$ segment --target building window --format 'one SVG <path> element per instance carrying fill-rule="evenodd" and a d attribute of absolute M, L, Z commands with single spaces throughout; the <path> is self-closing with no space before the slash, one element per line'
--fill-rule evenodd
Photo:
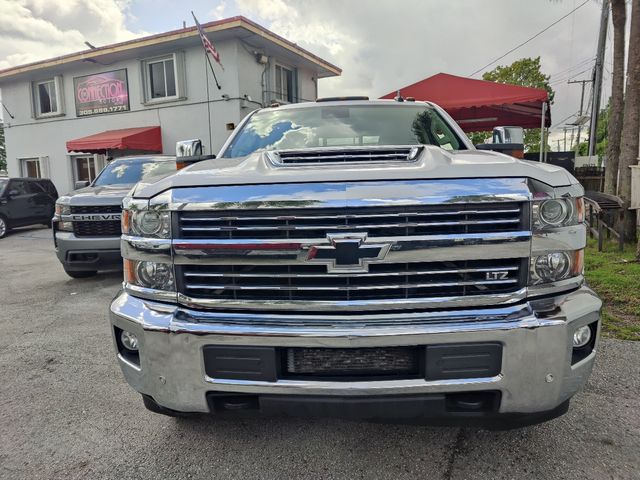
<path fill-rule="evenodd" d="M 55 78 L 34 82 L 33 86 L 34 112 L 36 117 L 44 117 L 48 116 L 59 115 L 63 113 L 61 95 L 61 84 L 60 77 L 55 77 Z"/>
<path fill-rule="evenodd" d="M 182 52 L 167 56 L 148 59 L 142 61 L 142 70 L 145 88 L 144 97 L 146 102 L 153 102 L 167 100 L 181 100 L 185 98 L 184 91 L 184 61 Z"/>
<path fill-rule="evenodd" d="M 94 155 L 89 155 L 85 156 L 76 156 L 72 157 L 73 166 L 75 181 L 84 181 L 93 182 L 99 172 L 98 161 Z"/>
<path fill-rule="evenodd" d="M 277 100 L 292 103 L 294 100 L 294 92 L 293 71 L 280 65 L 275 65 L 275 72 L 276 76 L 275 81 L 275 91 Z"/>
<path fill-rule="evenodd" d="M 39 158 L 28 158 L 26 159 L 21 159 L 21 168 L 22 176 L 26 177 L 37 178 L 42 178 L 41 166 Z"/>

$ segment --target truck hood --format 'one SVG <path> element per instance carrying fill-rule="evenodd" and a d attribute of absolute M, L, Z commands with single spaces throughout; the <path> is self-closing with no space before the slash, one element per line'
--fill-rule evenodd
<path fill-rule="evenodd" d="M 472 150 L 450 152 L 435 146 L 425 145 L 418 159 L 405 165 L 380 163 L 307 165 L 301 166 L 280 166 L 272 163 L 264 152 L 255 153 L 245 157 L 230 159 L 222 158 L 200 162 L 182 170 L 175 174 L 154 183 L 139 184 L 132 193 L 136 198 L 150 198 L 168 189 L 186 187 L 292 183 L 392 180 L 421 180 L 467 178 L 509 178 L 524 177 L 538 180 L 554 187 L 567 186 L 579 182 L 564 169 L 553 165 L 521 160 L 496 152 Z"/>
<path fill-rule="evenodd" d="M 70 192 L 59 199 L 59 203 L 62 203 L 77 206 L 120 205 L 124 197 L 126 197 L 132 189 L 134 185 L 130 184 L 124 184 L 122 185 L 90 186 Z"/>

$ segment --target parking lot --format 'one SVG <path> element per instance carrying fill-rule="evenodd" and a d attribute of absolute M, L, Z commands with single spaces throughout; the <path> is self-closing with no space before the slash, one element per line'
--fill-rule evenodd
<path fill-rule="evenodd" d="M 125 384 L 113 354 L 107 319 L 108 303 L 118 289 L 121 273 L 107 274 L 83 281 L 67 278 L 54 255 L 49 229 L 21 229 L 0 242 L 0 477 L 9 479 L 108 478 L 423 478 L 435 479 L 500 478 L 574 478 L 605 479 L 640 478 L 640 342 L 602 341 L 596 369 L 587 388 L 575 397 L 568 414 L 547 424 L 504 432 L 488 432 L 483 430 L 357 423 L 331 420 L 284 419 L 221 421 L 206 417 L 175 420 L 145 411 L 139 396 Z"/>

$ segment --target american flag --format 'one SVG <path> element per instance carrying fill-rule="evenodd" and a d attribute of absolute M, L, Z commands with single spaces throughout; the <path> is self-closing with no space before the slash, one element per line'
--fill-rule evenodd
<path fill-rule="evenodd" d="M 197 20 L 193 12 L 191 12 L 195 21 L 196 26 L 198 30 L 203 46 L 206 52 L 210 54 L 213 58 L 221 67 L 224 71 L 224 67 L 221 62 L 219 54 L 216 49 L 211 42 L 206 36 L 204 31 L 202 27 Z"/>

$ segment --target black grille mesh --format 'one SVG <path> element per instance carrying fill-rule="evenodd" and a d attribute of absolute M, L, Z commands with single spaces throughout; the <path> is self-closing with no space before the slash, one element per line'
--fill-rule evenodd
<path fill-rule="evenodd" d="M 98 237 L 121 236 L 121 222 L 117 220 L 118 221 L 86 221 L 88 222 L 79 221 L 73 222 L 74 234 L 79 237 Z"/>
<path fill-rule="evenodd" d="M 118 220 L 109 220 L 105 221 L 73 221 L 74 234 L 79 237 L 112 237 L 121 235 L 121 222 Z M 80 206 L 75 205 L 70 207 L 71 214 L 106 214 L 121 213 L 122 209 L 121 205 L 102 205 Z"/>
<path fill-rule="evenodd" d="M 420 348 L 411 346 L 409 347 L 352 348 L 339 349 L 329 348 L 287 348 L 285 356 L 285 366 L 286 374 L 295 375 L 342 376 L 384 375 L 411 376 L 419 375 L 420 363 Z"/>

